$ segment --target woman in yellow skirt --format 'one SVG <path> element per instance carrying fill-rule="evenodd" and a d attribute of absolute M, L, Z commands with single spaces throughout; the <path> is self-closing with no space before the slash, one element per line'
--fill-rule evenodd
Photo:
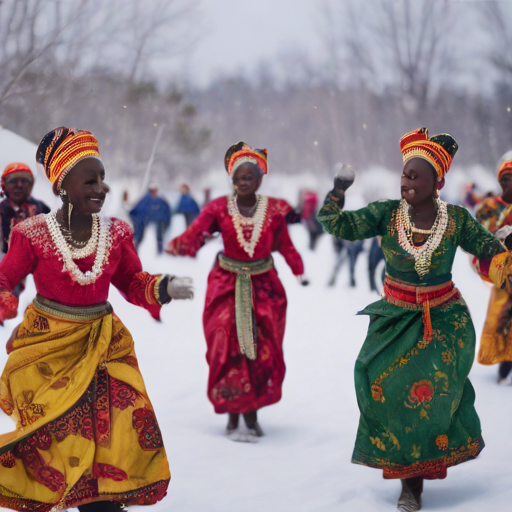
<path fill-rule="evenodd" d="M 162 305 L 174 298 L 193 298 L 190 279 L 144 273 L 133 245 L 132 229 L 122 220 L 98 217 L 109 188 L 104 182 L 105 171 L 99 156 L 98 142 L 90 132 L 60 127 L 47 134 L 38 146 L 37 157 L 64 204 L 57 212 L 35 216 L 17 225 L 12 231 L 9 252 L 0 264 L 0 321 L 16 317 L 18 303 L 11 290 L 29 273 L 33 273 L 37 294 L 8 343 L 9 358 L 0 380 L 0 406 L 16 423 L 16 431 L 0 436 L 0 506 L 16 510 L 55 511 L 76 507 L 82 512 L 119 510 L 129 504 L 152 505 L 165 496 L 170 478 L 169 468 L 160 430 L 137 363 L 132 336 L 113 311 L 107 299 L 111 282 L 130 303 L 146 308 L 157 320 Z"/>
<path fill-rule="evenodd" d="M 486 319 L 481 337 L 478 360 L 481 364 L 488 365 L 499 364 L 498 377 L 498 383 L 504 385 L 512 385 L 512 298 L 507 289 L 503 289 L 493 286 L 491 292 Z M 501 159 L 497 173 L 497 177 L 502 189 L 501 195 L 485 199 L 476 210 L 476 219 L 492 233 L 503 239 L 512 232 L 512 151 L 508 151 Z"/>

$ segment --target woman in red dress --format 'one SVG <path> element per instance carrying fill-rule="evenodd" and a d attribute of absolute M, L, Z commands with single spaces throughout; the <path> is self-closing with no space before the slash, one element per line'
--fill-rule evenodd
<path fill-rule="evenodd" d="M 204 244 L 206 237 L 215 232 L 223 234 L 224 252 L 220 253 L 209 276 L 203 320 L 207 349 L 206 359 L 209 365 L 208 394 L 216 413 L 229 413 L 227 433 L 232 440 L 255 442 L 263 433 L 257 421 L 257 410 L 280 401 L 285 369 L 282 346 L 285 327 L 287 301 L 284 289 L 274 268 L 271 251 L 280 251 L 295 275 L 303 281 L 303 263 L 288 234 L 286 216 L 293 210 L 285 200 L 255 195 L 267 170 L 266 150 L 253 149 L 241 141 L 229 149 L 225 157 L 226 170 L 233 180 L 234 191 L 232 195 L 219 198 L 208 203 L 199 216 L 183 234 L 170 242 L 166 249 L 169 254 L 194 256 Z M 238 431 L 239 414 L 243 414 L 249 432 L 245 436 Z"/>
<path fill-rule="evenodd" d="M 122 220 L 98 217 L 109 188 L 104 182 L 105 171 L 99 156 L 98 143 L 90 132 L 61 127 L 48 133 L 40 143 L 37 156 L 64 205 L 59 211 L 29 218 L 13 227 L 8 253 L 0 263 L 0 323 L 17 315 L 18 299 L 11 293 L 20 280 L 32 272 L 38 293 L 8 343 L 9 357 L 0 380 L 0 406 L 16 423 L 16 431 L 0 436 L 0 506 L 16 510 L 53 511 L 76 507 L 82 512 L 109 512 L 122 509 L 122 504 L 152 505 L 165 496 L 170 477 L 169 468 L 160 430 L 137 363 L 132 335 L 113 312 L 107 298 L 111 282 L 130 303 L 146 308 L 157 320 L 162 306 L 174 298 L 192 297 L 188 279 L 144 273 L 134 247 L 132 229 Z"/>

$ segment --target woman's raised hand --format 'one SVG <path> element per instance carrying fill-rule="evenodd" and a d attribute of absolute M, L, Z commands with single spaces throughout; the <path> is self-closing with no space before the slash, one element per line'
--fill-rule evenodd
<path fill-rule="evenodd" d="M 353 168 L 347 164 L 341 164 L 336 174 L 334 181 L 334 188 L 330 191 L 328 193 L 324 201 L 324 205 L 331 203 L 335 203 L 342 209 L 344 205 L 345 197 L 345 192 L 353 183 L 355 179 L 355 174 Z"/>
<path fill-rule="evenodd" d="M 334 189 L 339 196 L 343 195 L 346 190 L 354 183 L 355 178 L 355 174 L 353 169 L 350 165 L 346 164 L 341 164 L 336 174 L 334 181 Z"/>
<path fill-rule="evenodd" d="M 169 280 L 167 287 L 167 291 L 169 295 L 172 299 L 180 300 L 185 299 L 193 299 L 194 295 L 193 282 L 192 278 L 188 277 L 179 277 L 175 276 Z"/>

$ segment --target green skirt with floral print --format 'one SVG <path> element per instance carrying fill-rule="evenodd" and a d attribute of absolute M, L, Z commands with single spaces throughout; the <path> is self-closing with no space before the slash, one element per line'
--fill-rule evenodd
<path fill-rule="evenodd" d="M 355 364 L 355 384 L 358 403 L 361 415 L 352 462 L 383 469 L 385 478 L 406 478 L 416 476 L 428 478 L 444 478 L 448 467 L 475 458 L 484 447 L 479 419 L 474 407 L 475 393 L 468 377 L 475 356 L 475 331 L 465 302 L 459 297 L 438 307 L 431 308 L 432 340 L 425 340 L 422 311 L 403 308 L 382 299 L 370 305 L 358 314 L 370 315 L 370 324 L 367 337 Z"/>

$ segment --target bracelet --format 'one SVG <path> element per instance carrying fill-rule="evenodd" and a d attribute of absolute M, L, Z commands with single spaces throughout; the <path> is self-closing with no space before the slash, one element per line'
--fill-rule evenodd
<path fill-rule="evenodd" d="M 164 280 L 167 280 L 167 284 L 175 278 L 177 276 L 173 275 L 166 274 L 160 276 L 156 281 L 154 287 L 154 293 L 155 299 L 160 306 L 161 306 L 170 302 L 171 298 L 167 290 L 167 285 L 166 285 L 162 295 L 160 290 L 160 286 Z M 167 297 L 161 297 L 164 293 Z M 166 298 L 168 300 L 162 300 Z"/>

